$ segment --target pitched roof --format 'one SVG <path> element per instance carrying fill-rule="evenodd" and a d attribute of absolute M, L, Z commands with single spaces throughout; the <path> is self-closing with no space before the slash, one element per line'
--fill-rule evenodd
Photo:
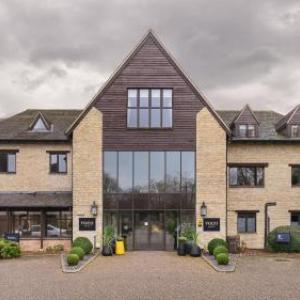
<path fill-rule="evenodd" d="M 72 206 L 72 192 L 36 192 L 32 193 L 20 192 L 4 192 L 0 194 L 0 207 L 43 207 L 64 208 L 68 208 Z"/>
<path fill-rule="evenodd" d="M 253 111 L 259 123 L 259 136 L 254 139 L 252 138 L 247 140 L 264 141 L 290 141 L 294 139 L 285 136 L 276 130 L 275 126 L 277 123 L 283 116 L 282 114 L 272 111 Z M 240 112 L 236 110 L 225 110 L 221 111 L 218 111 L 218 113 L 226 124 L 229 126 L 236 117 Z M 232 140 L 241 140 L 239 137 L 232 137 Z M 246 140 L 243 137 L 242 141 L 243 140 Z"/>
<path fill-rule="evenodd" d="M 276 129 L 279 130 L 286 126 L 288 124 L 292 122 L 295 117 L 295 115 L 299 112 L 300 106 L 300 105 L 298 105 L 295 107 L 289 112 L 278 121 L 276 125 Z"/>
<path fill-rule="evenodd" d="M 249 122 L 249 114 L 258 126 L 259 122 L 257 119 L 255 114 L 252 110 L 248 104 L 246 104 L 242 110 L 236 116 L 232 121 L 231 124 L 236 123 L 240 121 L 241 118 L 243 123 L 244 121 L 242 120 L 247 119 L 248 119 Z"/>
<path fill-rule="evenodd" d="M 98 100 L 110 86 L 117 77 L 144 45 L 148 40 L 148 39 L 152 39 L 169 61 L 174 67 L 180 75 L 184 78 L 198 98 L 202 100 L 204 104 L 214 116 L 219 123 L 226 132 L 230 135 L 230 130 L 217 113 L 209 102 L 199 90 L 196 86 L 179 65 L 174 58 L 169 52 L 166 48 L 153 32 L 154 31 L 150 30 L 148 32 L 141 41 L 126 58 L 124 62 L 120 65 L 107 81 L 104 84 L 86 107 L 70 126 L 66 131 L 66 134 L 70 134 L 76 127 L 82 119 L 94 105 Z"/>
<path fill-rule="evenodd" d="M 82 110 L 45 110 L 29 109 L 22 112 L 0 121 L 0 141 L 14 140 L 15 141 L 33 141 L 31 140 L 40 141 L 67 141 L 69 138 L 65 133 L 66 130 Z M 32 131 L 31 132 L 30 127 L 34 122 L 40 112 L 46 120 L 52 125 L 50 131 L 42 131 L 44 132 Z"/>

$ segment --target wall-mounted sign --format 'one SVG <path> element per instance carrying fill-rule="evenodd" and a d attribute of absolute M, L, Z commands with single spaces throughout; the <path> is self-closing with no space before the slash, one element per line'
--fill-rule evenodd
<path fill-rule="evenodd" d="M 15 242 L 19 242 L 20 237 L 18 233 L 5 233 L 4 236 L 5 239 L 11 241 Z"/>
<path fill-rule="evenodd" d="M 82 231 L 95 231 L 96 229 L 96 223 L 95 218 L 79 218 L 79 230 Z"/>
<path fill-rule="evenodd" d="M 286 243 L 286 244 L 290 243 L 290 233 L 277 233 L 276 238 L 276 242 L 279 243 Z"/>
<path fill-rule="evenodd" d="M 204 218 L 204 231 L 220 231 L 220 219 L 218 218 Z"/>

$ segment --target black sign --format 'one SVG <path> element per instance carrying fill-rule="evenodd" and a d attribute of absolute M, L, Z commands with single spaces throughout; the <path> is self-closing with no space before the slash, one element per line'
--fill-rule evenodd
<path fill-rule="evenodd" d="M 218 218 L 205 218 L 204 221 L 204 231 L 220 231 L 220 219 Z"/>
<path fill-rule="evenodd" d="M 276 238 L 276 242 L 279 243 L 287 244 L 290 243 L 290 233 L 277 233 Z"/>
<path fill-rule="evenodd" d="M 11 241 L 15 242 L 19 242 L 19 239 L 20 237 L 18 233 L 5 233 L 4 236 L 5 239 Z"/>
<path fill-rule="evenodd" d="M 96 225 L 95 218 L 79 218 L 79 230 L 82 231 L 95 231 L 96 227 Z"/>

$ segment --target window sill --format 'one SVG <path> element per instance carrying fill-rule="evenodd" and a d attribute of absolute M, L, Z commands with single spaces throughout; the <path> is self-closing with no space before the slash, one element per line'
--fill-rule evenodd
<path fill-rule="evenodd" d="M 252 235 L 257 234 L 257 232 L 238 232 L 239 235 Z"/>
<path fill-rule="evenodd" d="M 141 130 L 146 131 L 152 131 L 150 130 L 159 131 L 172 131 L 175 129 L 172 127 L 160 128 L 156 127 L 158 128 L 143 127 L 145 128 L 141 127 L 127 127 L 126 129 L 130 131 L 138 130 L 143 131 Z"/>
<path fill-rule="evenodd" d="M 245 188 L 254 189 L 256 188 L 261 189 L 265 188 L 265 186 L 227 186 L 230 188 L 236 189 L 240 188 L 245 189 Z"/>
<path fill-rule="evenodd" d="M 56 173 L 52 172 L 47 173 L 50 175 L 68 175 L 68 172 L 60 172 Z"/>
<path fill-rule="evenodd" d="M 16 175 L 16 172 L 0 172 L 0 175 Z"/>

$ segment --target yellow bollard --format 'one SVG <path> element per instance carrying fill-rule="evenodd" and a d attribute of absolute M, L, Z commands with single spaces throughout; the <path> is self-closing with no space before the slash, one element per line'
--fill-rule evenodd
<path fill-rule="evenodd" d="M 116 255 L 123 255 L 125 252 L 124 241 L 122 240 L 123 241 L 118 241 L 117 239 L 116 243 L 116 247 L 115 251 Z"/>

